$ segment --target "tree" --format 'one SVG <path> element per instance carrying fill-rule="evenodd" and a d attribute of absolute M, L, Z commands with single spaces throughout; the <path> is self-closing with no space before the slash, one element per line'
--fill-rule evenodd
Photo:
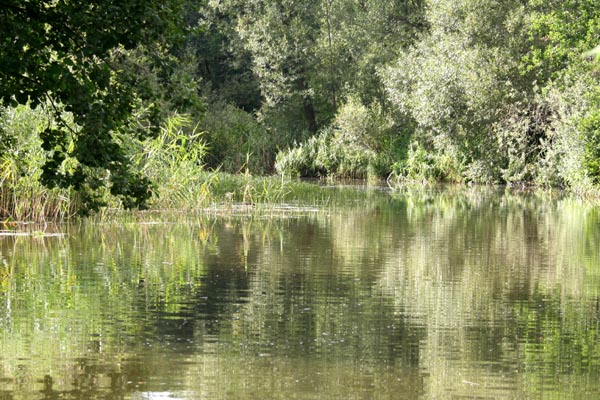
<path fill-rule="evenodd" d="M 211 103 L 217 103 L 223 101 L 231 103 L 248 112 L 253 112 L 260 108 L 262 100 L 261 93 L 257 78 L 252 70 L 252 58 L 250 52 L 246 50 L 236 30 L 237 18 L 222 7 L 211 6 L 211 2 L 190 0 L 196 4 L 192 7 L 195 19 L 192 24 L 197 26 L 195 33 L 188 38 L 188 46 L 195 51 L 198 62 L 198 72 L 202 80 L 202 91 L 209 98 Z"/>
<path fill-rule="evenodd" d="M 319 31 L 318 13 L 320 0 L 313 0 L 301 2 L 290 0 L 279 2 L 263 0 L 256 0 L 235 4 L 238 11 L 238 30 L 247 50 L 253 55 L 253 70 L 258 78 L 262 93 L 269 106 L 274 106 L 291 99 L 300 100 L 307 127 L 312 133 L 317 131 L 317 122 L 314 101 L 314 93 L 310 85 L 310 77 L 314 72 L 318 62 L 313 48 Z"/>
<path fill-rule="evenodd" d="M 524 70 L 532 75 L 532 79 L 536 79 L 540 83 L 545 83 L 551 80 L 556 80 L 563 76 L 565 71 L 574 65 L 581 64 L 581 54 L 595 47 L 600 39 L 600 10 L 596 1 L 592 0 L 569 0 L 565 1 L 555 0 L 529 0 L 529 6 L 531 10 L 530 45 L 530 50 L 524 58 Z"/>
<path fill-rule="evenodd" d="M 108 185 L 112 194 L 120 197 L 126 207 L 142 206 L 150 195 L 150 182 L 135 171 L 130 169 L 119 142 L 118 131 L 128 123 L 136 98 L 146 96 L 136 84 L 136 75 L 119 69 L 120 61 L 128 52 L 140 45 L 155 43 L 168 37 L 171 42 L 177 35 L 177 25 L 182 14 L 180 0 L 130 0 L 119 2 L 108 0 L 95 0 L 83 2 L 64 0 L 51 1 L 37 0 L 2 0 L 0 4 L 0 98 L 3 105 L 28 104 L 32 107 L 49 104 L 55 111 L 57 119 L 62 122 L 58 128 L 48 128 L 43 134 L 43 146 L 49 156 L 42 179 L 49 186 L 72 186 L 83 193 L 86 207 L 97 205 L 96 191 L 100 186 Z M 67 156 L 77 159 L 77 168 L 67 171 L 60 168 Z M 75 126 L 65 123 L 61 117 L 62 112 L 72 113 Z"/>
<path fill-rule="evenodd" d="M 395 66 L 388 68 L 384 75 L 389 98 L 399 111 L 415 121 L 416 127 L 414 138 L 421 145 L 451 162 L 450 172 L 459 170 L 463 179 L 483 181 L 530 179 L 524 164 L 530 160 L 529 155 L 538 150 L 537 143 L 529 138 L 534 131 L 529 129 L 535 121 L 524 121 L 520 124 L 510 122 L 529 112 L 527 95 L 531 85 L 519 82 L 519 60 L 527 48 L 525 23 L 527 17 L 520 0 L 429 0 L 427 10 L 428 31 L 415 45 L 400 56 Z"/>
<path fill-rule="evenodd" d="M 322 0 L 321 23 L 321 31 L 316 52 L 320 61 L 319 74 L 315 79 L 315 86 L 325 93 L 330 93 L 329 101 L 335 112 L 348 94 L 358 94 L 364 104 L 370 104 L 374 102 L 383 103 L 386 97 L 383 85 L 377 70 L 388 65 L 398 57 L 403 49 L 411 45 L 419 33 L 424 31 L 427 27 L 424 15 L 424 2 L 420 0 L 372 0 L 368 1 L 348 0 Z"/>
<path fill-rule="evenodd" d="M 292 0 L 276 2 L 264 0 L 225 0 L 218 3 L 221 11 L 237 22 L 236 29 L 245 49 L 251 54 L 253 72 L 257 77 L 266 107 L 294 115 L 301 108 L 306 129 L 312 133 L 332 120 L 338 108 L 349 94 L 360 93 L 361 100 L 368 104 L 374 101 L 382 102 L 385 97 L 383 86 L 376 72 L 377 68 L 396 58 L 400 49 L 409 45 L 414 39 L 417 33 L 425 28 L 423 13 L 423 0 L 368 1 L 348 0 L 313 0 L 300 2 Z"/>

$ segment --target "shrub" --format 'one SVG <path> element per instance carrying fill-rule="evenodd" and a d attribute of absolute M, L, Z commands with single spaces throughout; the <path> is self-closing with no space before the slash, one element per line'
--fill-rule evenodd
<path fill-rule="evenodd" d="M 204 137 L 207 145 L 206 163 L 208 167 L 231 173 L 238 173 L 245 169 L 256 174 L 263 174 L 272 170 L 277 146 L 277 140 L 270 136 L 267 130 L 257 122 L 252 115 L 230 104 L 219 102 L 211 106 L 201 123 L 200 127 L 205 133 Z"/>
<path fill-rule="evenodd" d="M 375 104 L 369 107 L 365 106 L 355 97 L 350 97 L 346 103 L 339 109 L 331 125 L 324 128 L 316 135 L 290 149 L 278 153 L 275 166 L 278 173 L 283 175 L 319 177 L 323 176 L 353 178 L 365 178 L 375 176 L 385 176 L 391 166 L 392 134 L 392 121 L 383 112 L 380 106 Z"/>
<path fill-rule="evenodd" d="M 581 119 L 579 126 L 583 136 L 586 138 L 583 151 L 583 164 L 585 168 L 585 171 L 595 185 L 600 184 L 600 109 L 595 108 L 584 118 Z"/>
<path fill-rule="evenodd" d="M 383 144 L 392 127 L 392 122 L 383 112 L 380 106 L 375 103 L 368 107 L 362 104 L 356 97 L 352 96 L 339 110 L 333 122 L 333 136 L 331 142 L 333 150 L 338 152 L 339 164 L 334 174 L 345 177 L 367 177 L 370 171 L 376 171 L 376 165 L 381 162 L 380 157 Z"/>
<path fill-rule="evenodd" d="M 50 219 L 54 220 L 65 219 L 72 215 L 79 209 L 78 198 L 72 189 L 66 188 L 56 188 L 50 189 L 44 186 L 40 182 L 43 166 L 46 161 L 46 153 L 42 148 L 40 133 L 55 123 L 50 113 L 41 105 L 33 109 L 26 105 L 21 105 L 16 107 L 0 108 L 0 135 L 2 139 L 2 149 L 0 149 L 0 218 L 10 218 L 14 220 L 31 220 L 36 221 Z M 69 160 L 65 160 L 62 169 L 68 167 Z"/>
<path fill-rule="evenodd" d="M 599 144 L 600 114 L 600 93 L 593 77 L 587 73 L 578 73 L 574 75 L 569 75 L 549 88 L 545 97 L 551 111 L 550 124 L 548 130 L 548 136 L 543 144 L 544 151 L 538 162 L 538 171 L 537 182 L 544 185 L 555 185 L 568 187 L 577 192 L 588 192 L 592 190 L 594 184 L 598 184 L 599 171 L 597 167 L 597 160 L 600 155 L 598 148 Z"/>

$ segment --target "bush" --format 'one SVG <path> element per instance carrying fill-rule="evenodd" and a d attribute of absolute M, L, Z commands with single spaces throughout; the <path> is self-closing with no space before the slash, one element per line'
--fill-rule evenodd
<path fill-rule="evenodd" d="M 68 188 L 56 188 L 50 189 L 42 185 L 40 181 L 43 166 L 46 161 L 46 153 L 42 148 L 40 133 L 49 127 L 54 126 L 54 120 L 50 113 L 42 106 L 32 109 L 27 105 L 21 105 L 16 107 L 0 108 L 0 135 L 2 139 L 2 149 L 0 149 L 0 218 L 10 218 L 14 220 L 41 220 L 50 219 L 55 220 L 67 218 L 75 213 L 79 208 L 78 199 L 74 191 Z M 68 168 L 69 159 L 65 161 L 60 169 Z"/>
<path fill-rule="evenodd" d="M 232 105 L 220 102 L 210 106 L 209 110 L 201 123 L 200 128 L 205 132 L 204 136 L 207 146 L 206 163 L 208 167 L 230 173 L 238 173 L 246 169 L 255 174 L 262 174 L 272 171 L 277 147 L 277 140 L 270 136 L 266 129 L 258 123 L 252 115 Z"/>
<path fill-rule="evenodd" d="M 323 129 L 316 135 L 290 149 L 278 153 L 275 166 L 278 173 L 283 175 L 319 177 L 325 176 L 349 178 L 363 178 L 379 176 L 384 176 L 388 173 L 391 164 L 392 122 L 383 112 L 380 106 L 376 104 L 366 108 L 356 97 L 351 97 L 338 111 L 331 125 Z"/>
<path fill-rule="evenodd" d="M 550 123 L 548 129 L 548 138 L 543 142 L 544 151 L 538 162 L 538 171 L 537 182 L 546 186 L 554 185 L 568 187 L 577 192 L 591 192 L 594 184 L 598 184 L 599 171 L 597 161 L 600 155 L 599 149 L 600 109 L 600 91 L 595 80 L 591 74 L 578 72 L 577 74 L 571 74 L 562 79 L 560 83 L 553 84 L 548 90 L 545 98 L 551 111 Z"/>
<path fill-rule="evenodd" d="M 593 184 L 598 185 L 600 184 L 600 108 L 595 108 L 584 118 L 581 119 L 579 126 L 581 133 L 587 139 L 584 145 L 583 160 L 583 164 L 585 168 L 585 171 L 590 178 Z"/>
<path fill-rule="evenodd" d="M 379 169 L 379 164 L 386 163 L 380 159 L 383 145 L 392 127 L 392 122 L 383 112 L 380 106 L 375 103 L 368 107 L 364 105 L 355 97 L 350 97 L 346 103 L 340 108 L 333 122 L 333 136 L 331 142 L 333 150 L 338 152 L 339 164 L 334 174 L 345 177 L 356 177 L 363 178 L 368 176 L 370 171 L 375 172 Z"/>

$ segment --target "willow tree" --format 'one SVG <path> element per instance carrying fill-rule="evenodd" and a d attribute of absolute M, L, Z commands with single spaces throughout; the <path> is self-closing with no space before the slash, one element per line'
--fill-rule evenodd
<path fill-rule="evenodd" d="M 400 50 L 412 43 L 417 33 L 425 28 L 423 0 L 368 1 L 346 0 L 313 0 L 300 2 L 289 0 L 275 2 L 264 0 L 224 0 L 217 3 L 220 10 L 236 21 L 236 31 L 244 48 L 249 52 L 252 62 L 252 68 L 259 84 L 265 105 L 271 109 L 287 110 L 291 113 L 300 106 L 306 128 L 313 133 L 332 120 L 338 108 L 349 94 L 360 94 L 366 103 L 385 99 L 383 86 L 376 72 L 377 68 L 396 58 Z"/>
<path fill-rule="evenodd" d="M 300 2 L 289 0 L 278 2 L 262 0 L 232 2 L 233 9 L 236 10 L 238 23 L 237 30 L 247 50 L 252 54 L 253 70 L 257 78 L 267 106 L 274 107 L 290 101 L 295 101 L 301 104 L 306 126 L 311 133 L 317 131 L 317 120 L 314 103 L 315 94 L 310 81 L 318 65 L 315 49 L 315 44 L 319 31 L 318 13 L 320 0 L 312 0 Z"/>
<path fill-rule="evenodd" d="M 389 98 L 399 112 L 405 114 L 414 121 L 416 128 L 413 137 L 416 146 L 424 148 L 438 159 L 446 179 L 485 181 L 531 179 L 530 163 L 540 147 L 528 138 L 535 127 L 535 122 L 522 118 L 522 111 L 528 111 L 528 96 L 531 90 L 521 79 L 519 72 L 520 60 L 527 48 L 527 12 L 519 0 L 459 0 L 429 0 L 426 15 L 429 31 L 418 40 L 415 46 L 402 53 L 393 67 L 388 68 L 384 75 Z"/>

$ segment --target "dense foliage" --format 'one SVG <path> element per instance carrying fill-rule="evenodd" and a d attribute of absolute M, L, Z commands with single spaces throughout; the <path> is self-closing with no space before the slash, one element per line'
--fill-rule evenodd
<path fill-rule="evenodd" d="M 166 156 L 183 142 L 198 144 L 197 158 L 170 175 L 189 174 L 188 184 L 203 185 L 195 178 L 210 170 L 233 173 L 388 178 L 388 182 L 436 180 L 555 185 L 590 194 L 600 185 L 600 97 L 598 69 L 591 50 L 600 44 L 600 10 L 594 1 L 488 0 L 311 0 L 306 2 L 254 0 L 129 0 L 117 3 L 106 0 L 84 2 L 30 0 L 2 2 L 0 9 L 0 95 L 3 111 L 0 125 L 3 193 L 17 193 L 19 187 L 43 186 L 75 201 L 68 207 L 84 211 L 104 205 L 134 207 L 161 203 L 165 181 L 150 173 L 148 153 L 173 121 L 184 121 L 174 146 L 162 148 Z M 26 132 L 14 122 L 33 118 Z M 28 163 L 17 158 L 22 153 L 38 154 Z M 12 214 L 9 203 L 4 199 L 2 214 Z"/>
<path fill-rule="evenodd" d="M 103 180 L 109 181 L 111 193 L 121 198 L 125 207 L 141 205 L 149 196 L 149 181 L 128 167 L 116 133 L 130 120 L 137 98 L 151 95 L 139 87 L 135 71 L 128 71 L 124 60 L 129 52 L 139 46 L 155 43 L 162 39 L 175 40 L 174 27 L 181 14 L 178 1 L 146 1 L 136 0 L 118 3 L 102 0 L 83 2 L 30 0 L 26 1 L 3 1 L 0 10 L 0 97 L 3 105 L 29 104 L 32 108 L 42 104 L 51 108 L 57 122 L 40 133 L 47 156 L 40 179 L 48 186 L 73 187 L 85 195 L 85 207 L 95 207 L 98 192 Z M 77 161 L 68 168 L 61 168 L 68 157 Z M 73 124 L 68 124 L 63 117 L 64 112 L 71 114 Z"/>
<path fill-rule="evenodd" d="M 472 0 L 429 0 L 424 6 L 423 29 L 419 29 L 415 41 L 406 40 L 395 47 L 397 54 L 393 62 L 382 62 L 375 67 L 387 94 L 383 110 L 395 123 L 390 140 L 379 140 L 380 154 L 387 151 L 391 156 L 385 168 L 377 168 L 378 174 L 399 180 L 438 180 L 557 185 L 583 192 L 594 191 L 598 180 L 598 88 L 597 64 L 582 56 L 600 42 L 600 12 L 592 1 L 565 2 Z M 340 168 L 326 174 L 357 176 L 366 176 L 365 172 Z M 299 150 L 309 147 L 309 141 L 279 157 L 283 160 L 298 158 Z M 293 164 L 280 163 L 282 172 L 294 172 Z M 342 106 L 335 121 L 344 117 Z M 334 146 L 337 153 L 348 145 Z"/>

